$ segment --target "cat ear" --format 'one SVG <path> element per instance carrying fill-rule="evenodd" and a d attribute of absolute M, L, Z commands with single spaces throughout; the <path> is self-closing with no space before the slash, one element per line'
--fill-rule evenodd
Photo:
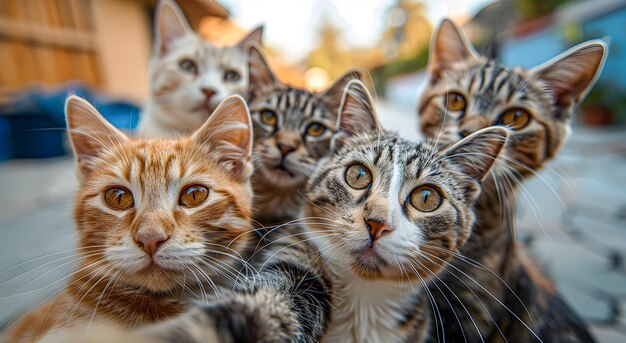
<path fill-rule="evenodd" d="M 255 43 L 259 45 L 260 47 L 262 44 L 262 39 L 264 27 L 262 24 L 254 29 L 243 38 L 243 39 L 236 45 L 242 49 L 244 49 L 249 45 L 247 44 Z"/>
<path fill-rule="evenodd" d="M 77 160 L 81 176 L 87 176 L 92 170 L 94 163 L 102 153 L 118 146 L 122 145 L 130 139 L 127 136 L 112 125 L 87 101 L 77 96 L 71 96 L 66 99 L 65 108 L 66 119 L 70 141 Z"/>
<path fill-rule="evenodd" d="M 351 80 L 345 88 L 342 101 L 339 107 L 337 124 L 338 129 L 333 139 L 333 151 L 337 151 L 342 146 L 352 137 L 378 132 L 381 128 L 374 108 L 372 99 L 365 85 L 360 80 Z"/>
<path fill-rule="evenodd" d="M 461 29 L 455 25 L 452 21 L 446 18 L 442 21 L 434 34 L 431 42 L 429 62 L 428 66 L 431 77 L 431 82 L 436 82 L 442 77 L 445 71 L 451 70 L 453 64 L 470 59 L 477 59 L 478 55 Z"/>
<path fill-rule="evenodd" d="M 169 51 L 173 42 L 176 40 L 189 34 L 193 34 L 193 31 L 190 27 L 186 18 L 176 3 L 170 0 L 160 0 L 158 4 L 156 19 L 156 26 L 155 30 L 156 34 L 156 46 L 160 55 Z"/>
<path fill-rule="evenodd" d="M 500 154 L 508 138 L 508 132 L 506 128 L 494 126 L 482 129 L 468 136 L 447 149 L 441 153 L 441 158 L 455 165 L 460 166 L 461 171 L 479 182 L 485 177 Z"/>
<path fill-rule="evenodd" d="M 333 111 L 337 111 L 343 99 L 345 89 L 348 83 L 353 80 L 362 80 L 363 74 L 362 70 L 358 68 L 353 68 L 345 73 L 341 76 L 327 89 L 322 93 L 322 97 L 326 100 L 327 106 Z"/>
<path fill-rule="evenodd" d="M 252 127 L 252 122 L 247 105 L 242 97 L 238 95 L 233 95 L 228 97 L 220 103 L 203 126 L 194 133 L 192 137 L 196 144 L 209 146 L 212 152 L 217 158 L 219 164 L 223 166 L 239 178 L 244 179 L 250 176 L 253 168 L 251 159 L 253 138 Z"/>
<path fill-rule="evenodd" d="M 531 70 L 531 75 L 546 82 L 551 90 L 555 99 L 556 106 L 565 107 L 573 105 L 579 102 L 586 94 L 595 82 L 603 68 L 607 53 L 607 46 L 603 41 L 596 40 L 580 44 L 568 50 L 549 61 Z"/>
<path fill-rule="evenodd" d="M 262 92 L 265 88 L 272 87 L 277 83 L 277 78 L 274 74 L 269 65 L 261 47 L 255 43 L 251 43 L 248 48 L 249 81 L 249 91 L 252 96 Z"/>

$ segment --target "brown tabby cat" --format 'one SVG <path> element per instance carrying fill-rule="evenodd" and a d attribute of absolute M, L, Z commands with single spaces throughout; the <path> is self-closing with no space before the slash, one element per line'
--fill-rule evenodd
<path fill-rule="evenodd" d="M 86 100 L 73 96 L 66 101 L 66 114 L 70 137 L 77 161 L 80 184 L 74 207 L 74 218 L 79 237 L 81 259 L 67 286 L 49 302 L 26 315 L 9 329 L 3 342 L 32 342 L 55 331 L 81 322 L 102 321 L 130 327 L 161 320 L 183 312 L 191 291 L 206 297 L 207 287 L 226 282 L 237 275 L 240 256 L 250 243 L 251 186 L 252 160 L 252 128 L 247 106 L 241 97 L 233 96 L 226 99 L 203 126 L 191 136 L 177 140 L 153 140 L 131 139 L 111 125 Z"/>
<path fill-rule="evenodd" d="M 527 342 L 533 340 L 548 342 L 588 342 L 593 340 L 584 323 L 563 300 L 554 287 L 522 254 L 515 242 L 513 231 L 514 193 L 519 183 L 539 169 L 556 154 L 567 137 L 575 110 L 600 73 L 606 56 L 606 45 L 599 41 L 591 41 L 575 47 L 541 66 L 532 69 L 508 68 L 477 54 L 461 31 L 450 20 L 444 20 L 433 37 L 429 64 L 430 80 L 421 98 L 418 110 L 421 130 L 428 137 L 447 143 L 453 143 L 478 130 L 491 126 L 504 126 L 510 130 L 509 140 L 504 149 L 506 159 L 497 165 L 501 171 L 482 185 L 485 190 L 477 205 L 477 222 L 472 235 L 459 256 L 447 268 L 441 281 L 430 286 L 445 324 L 433 331 L 432 342 L 444 336 L 447 340 Z"/>
<path fill-rule="evenodd" d="M 319 160 L 329 152 L 331 139 L 336 130 L 337 114 L 345 86 L 350 80 L 362 78 L 361 71 L 352 70 L 343 75 L 325 91 L 316 93 L 297 88 L 284 84 L 275 76 L 258 45 L 252 44 L 249 50 L 249 72 L 250 84 L 247 98 L 254 125 L 255 172 L 252 181 L 255 195 L 254 208 L 254 219 L 264 224 L 282 222 L 298 217 L 306 201 L 302 195 L 309 177 L 315 169 Z"/>

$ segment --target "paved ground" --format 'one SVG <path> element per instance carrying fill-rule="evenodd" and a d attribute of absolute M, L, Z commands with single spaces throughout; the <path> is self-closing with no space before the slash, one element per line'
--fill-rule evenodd
<path fill-rule="evenodd" d="M 538 177 L 526 184 L 519 197 L 518 234 L 521 240 L 528 243 L 530 252 L 541 264 L 576 310 L 593 323 L 595 333 L 602 342 L 626 342 L 626 265 L 626 139 L 626 130 L 593 130 L 576 127 L 570 141 L 554 163 Z M 72 268 L 75 235 L 71 223 L 71 203 L 76 186 L 73 161 L 67 158 L 51 160 L 0 162 L 0 322 L 4 322 L 12 315 L 32 308 L 64 284 Z M 403 110 L 380 104 L 379 113 L 384 126 L 398 130 L 407 137 L 415 137 L 417 124 L 412 110 Z"/>

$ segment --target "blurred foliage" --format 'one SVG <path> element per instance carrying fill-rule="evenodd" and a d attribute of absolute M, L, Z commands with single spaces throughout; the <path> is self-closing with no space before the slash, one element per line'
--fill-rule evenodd
<path fill-rule="evenodd" d="M 581 0 L 513 0 L 520 13 L 522 20 L 528 21 L 534 19 L 547 15 L 555 11 L 555 9 L 565 4 L 579 1 Z"/>
<path fill-rule="evenodd" d="M 426 7 L 421 1 L 407 0 L 399 0 L 388 8 L 383 32 L 375 45 L 366 47 L 353 47 L 344 43 L 341 30 L 329 21 L 322 22 L 318 29 L 318 40 L 316 46 L 308 55 L 306 59 L 307 65 L 311 67 L 319 67 L 327 71 L 330 78 L 334 79 L 352 67 L 357 66 L 370 70 L 374 70 L 376 80 L 382 77 L 385 83 L 390 77 L 420 70 L 426 65 L 428 53 L 428 46 L 433 29 L 425 13 Z"/>
<path fill-rule="evenodd" d="M 603 110 L 607 110 L 611 117 L 610 121 L 622 124 L 626 124 L 626 95 L 618 85 L 613 85 L 605 82 L 596 84 L 587 96 L 582 106 L 583 110 L 590 113 L 599 113 Z"/>

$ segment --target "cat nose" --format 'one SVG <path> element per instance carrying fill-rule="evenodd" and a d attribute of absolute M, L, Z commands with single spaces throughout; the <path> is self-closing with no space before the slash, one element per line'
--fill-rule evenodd
<path fill-rule="evenodd" d="M 201 90 L 205 95 L 207 99 L 211 98 L 212 96 L 216 94 L 216 91 L 210 88 L 202 88 Z"/>
<path fill-rule="evenodd" d="M 277 146 L 280 151 L 281 151 L 282 155 L 286 155 L 295 150 L 294 146 L 286 145 L 278 143 Z"/>
<path fill-rule="evenodd" d="M 169 239 L 169 235 L 168 235 L 162 230 L 147 230 L 143 231 L 140 231 L 136 234 L 135 239 L 139 246 L 141 248 L 152 258 L 163 243 Z"/>
<path fill-rule="evenodd" d="M 459 136 L 462 138 L 464 138 L 468 136 L 473 132 L 467 129 L 463 129 L 459 131 Z"/>
<path fill-rule="evenodd" d="M 370 238 L 372 242 L 378 239 L 384 235 L 394 230 L 383 221 L 384 220 L 369 218 L 365 220 L 368 227 Z"/>

